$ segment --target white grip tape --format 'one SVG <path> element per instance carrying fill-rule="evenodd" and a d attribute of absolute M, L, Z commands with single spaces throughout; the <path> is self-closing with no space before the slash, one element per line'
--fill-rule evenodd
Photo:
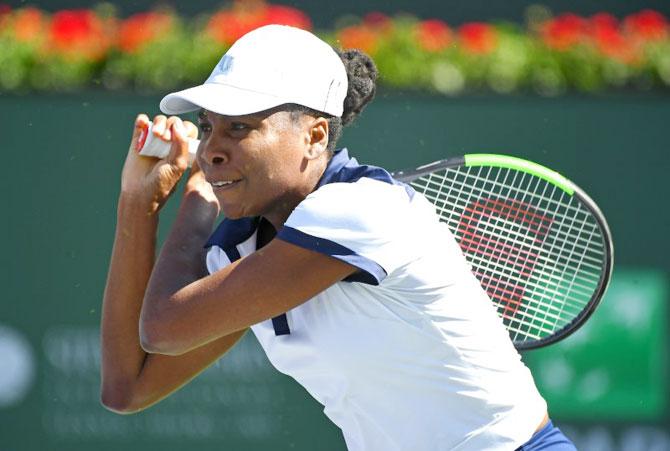
<path fill-rule="evenodd" d="M 169 154 L 170 148 L 172 143 L 161 139 L 153 135 L 152 130 L 152 123 L 149 123 L 148 128 L 142 133 L 146 133 L 145 138 L 141 136 L 139 142 L 142 146 L 139 152 L 139 155 L 160 158 L 164 158 Z M 188 166 L 191 166 L 195 158 L 196 152 L 200 142 L 199 139 L 189 138 L 188 144 L 189 160 Z M 143 138 L 144 139 L 143 146 L 142 143 Z"/>

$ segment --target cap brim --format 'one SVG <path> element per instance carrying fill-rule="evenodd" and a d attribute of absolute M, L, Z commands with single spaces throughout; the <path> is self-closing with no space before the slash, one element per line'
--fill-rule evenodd
<path fill-rule="evenodd" d="M 266 110 L 288 102 L 282 98 L 266 94 L 217 83 L 205 83 L 205 84 L 168 94 L 160 101 L 160 110 L 166 114 L 181 114 L 197 110 L 201 108 L 223 115 L 236 116 L 250 114 Z"/>

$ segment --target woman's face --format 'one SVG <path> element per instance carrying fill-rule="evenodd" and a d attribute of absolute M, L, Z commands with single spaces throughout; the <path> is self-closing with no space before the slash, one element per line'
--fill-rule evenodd
<path fill-rule="evenodd" d="M 306 116 L 299 120 L 294 120 L 288 111 L 270 111 L 244 116 L 225 116 L 207 111 L 200 111 L 199 118 L 201 144 L 197 154 L 198 164 L 212 187 L 225 216 L 232 219 L 254 216 L 263 216 L 277 227 L 281 225 L 299 202 L 313 190 L 320 174 L 314 180 L 313 169 L 308 170 L 310 158 L 306 158 L 312 145 L 310 117 Z"/>

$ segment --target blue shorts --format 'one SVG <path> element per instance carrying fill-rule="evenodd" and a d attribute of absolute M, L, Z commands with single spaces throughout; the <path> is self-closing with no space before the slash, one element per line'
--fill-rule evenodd
<path fill-rule="evenodd" d="M 550 420 L 546 425 L 532 436 L 530 440 L 516 450 L 517 451 L 577 451 L 575 446 Z"/>

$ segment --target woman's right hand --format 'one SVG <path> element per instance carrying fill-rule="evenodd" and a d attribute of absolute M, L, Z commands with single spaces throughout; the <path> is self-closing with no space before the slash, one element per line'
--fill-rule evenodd
<path fill-rule="evenodd" d="M 168 117 L 161 115 L 156 116 L 153 121 L 152 132 L 156 138 L 173 143 L 169 155 L 164 159 L 158 159 L 139 155 L 137 144 L 142 133 L 147 130 L 149 119 L 147 115 L 139 114 L 135 121 L 131 142 L 122 172 L 121 191 L 122 195 L 142 204 L 149 215 L 157 213 L 174 191 L 179 181 L 187 169 L 189 160 L 188 145 L 188 138 L 197 138 L 197 127 L 189 121 L 183 121 L 175 116 Z"/>

